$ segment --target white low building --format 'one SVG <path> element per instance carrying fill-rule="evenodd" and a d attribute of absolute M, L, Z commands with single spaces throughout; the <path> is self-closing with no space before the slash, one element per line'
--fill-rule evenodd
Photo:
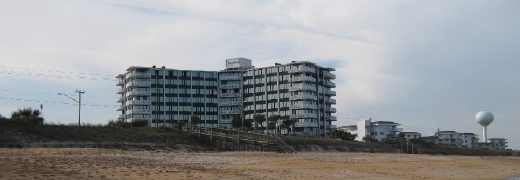
<path fill-rule="evenodd" d="M 468 148 L 472 148 L 475 147 L 478 142 L 478 135 L 473 133 L 459 133 L 459 138 L 461 139 L 461 143 L 460 145 Z"/>
<path fill-rule="evenodd" d="M 439 139 L 439 144 L 441 144 L 453 146 L 460 146 L 461 144 L 461 139 L 459 139 L 459 133 L 454 131 L 438 131 L 434 133 L 434 136 L 437 136 Z"/>
<path fill-rule="evenodd" d="M 407 142 L 413 139 L 420 139 L 421 137 L 421 133 L 415 132 L 401 132 L 398 134 L 404 134 L 405 141 Z"/>
<path fill-rule="evenodd" d="M 396 135 L 404 129 L 397 127 L 401 125 L 401 124 L 389 121 L 378 121 L 372 122 L 372 119 L 370 118 L 371 119 L 358 121 L 356 134 L 358 135 L 356 139 L 356 140 L 361 141 L 362 141 L 364 137 L 370 137 L 378 140 L 379 141 L 391 134 L 395 136 L 398 136 Z"/>
<path fill-rule="evenodd" d="M 504 138 L 489 138 L 487 141 L 487 143 L 490 143 L 493 150 L 494 149 L 506 149 L 508 147 L 507 144 L 507 140 Z"/>

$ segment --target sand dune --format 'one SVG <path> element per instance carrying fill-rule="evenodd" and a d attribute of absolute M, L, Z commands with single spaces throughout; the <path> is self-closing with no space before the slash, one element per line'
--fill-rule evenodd
<path fill-rule="evenodd" d="M 506 179 L 512 177 L 520 177 L 520 157 L 499 157 L 441 156 L 397 154 L 345 153 L 309 153 L 283 154 L 267 152 L 230 152 L 208 153 L 194 153 L 181 151 L 175 152 L 125 151 L 110 149 L 62 148 L 27 148 L 23 149 L 0 149 L 0 179 Z"/>

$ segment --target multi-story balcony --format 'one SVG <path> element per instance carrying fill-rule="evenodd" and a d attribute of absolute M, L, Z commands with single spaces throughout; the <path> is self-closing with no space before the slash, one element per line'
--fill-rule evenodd
<path fill-rule="evenodd" d="M 300 75 L 298 76 L 294 76 L 288 80 L 290 81 L 288 82 L 303 82 L 305 81 L 316 82 L 316 78 L 310 76 Z"/>
<path fill-rule="evenodd" d="M 300 103 L 296 104 L 293 104 L 289 106 L 289 109 L 317 109 L 317 105 L 311 104 L 307 104 Z"/>
<path fill-rule="evenodd" d="M 324 81 L 323 84 L 324 86 L 334 88 L 332 87 L 336 87 L 335 83 L 334 83 L 330 81 Z"/>
<path fill-rule="evenodd" d="M 392 132 L 402 132 L 403 130 L 403 128 L 390 128 L 389 131 Z M 453 139 L 451 140 L 455 140 L 457 139 Z"/>
<path fill-rule="evenodd" d="M 336 92 L 331 90 L 324 90 L 323 92 L 325 95 L 336 96 Z"/>
<path fill-rule="evenodd" d="M 315 91 L 315 87 L 310 85 L 304 84 L 299 84 L 298 85 L 294 85 L 288 89 L 291 91 Z"/>
<path fill-rule="evenodd" d="M 221 93 L 220 96 L 223 97 L 239 97 L 242 95 L 239 93 Z"/>
<path fill-rule="evenodd" d="M 220 123 L 225 124 L 230 124 L 232 121 L 232 119 L 221 119 Z"/>
<path fill-rule="evenodd" d="M 219 101 L 219 106 L 236 106 L 240 105 L 240 102 L 232 101 L 221 101 L 220 103 Z"/>
<path fill-rule="evenodd" d="M 241 76 L 235 75 L 227 75 L 221 74 L 219 78 L 219 80 L 241 80 L 242 78 Z"/>
<path fill-rule="evenodd" d="M 225 115 L 226 114 L 241 114 L 241 111 L 239 110 L 221 110 L 220 113 L 221 114 Z"/>
<path fill-rule="evenodd" d="M 310 100 L 308 99 L 313 100 L 317 100 L 317 96 L 309 94 L 300 94 L 296 95 L 293 95 L 289 97 L 289 100 Z"/>
<path fill-rule="evenodd" d="M 221 87 L 219 88 L 224 89 L 237 89 L 241 87 L 239 84 L 224 84 L 219 86 Z"/>
<path fill-rule="evenodd" d="M 124 84 L 124 80 L 119 79 L 118 81 L 117 79 L 116 86 L 123 86 Z"/>
<path fill-rule="evenodd" d="M 125 100 L 125 98 L 123 97 L 119 97 L 121 98 L 118 98 L 117 102 L 124 102 Z"/>
<path fill-rule="evenodd" d="M 315 113 L 300 113 L 298 114 L 292 114 L 291 113 L 290 118 L 296 119 L 301 118 L 317 118 L 317 114 Z"/>
<path fill-rule="evenodd" d="M 127 106 L 144 105 L 150 105 L 151 103 L 151 101 L 149 100 L 129 100 L 125 103 L 127 103 Z"/>
<path fill-rule="evenodd" d="M 151 110 L 149 109 L 128 109 L 127 112 L 127 114 L 151 114 Z"/>
<path fill-rule="evenodd" d="M 123 111 L 124 110 L 124 106 L 123 105 L 119 105 L 116 110 L 119 111 Z"/>
<path fill-rule="evenodd" d="M 150 96 L 151 94 L 151 92 L 150 91 L 138 90 L 131 90 L 133 91 L 128 91 L 126 94 L 127 97 L 136 96 Z"/>
<path fill-rule="evenodd" d="M 315 73 L 316 71 L 316 69 L 312 67 L 302 66 L 298 67 L 295 67 L 291 68 L 288 72 L 293 74 L 294 73 L 306 73 L 304 72 Z"/>
<path fill-rule="evenodd" d="M 329 98 L 325 98 L 324 100 L 326 104 L 336 104 L 336 100 L 334 99 Z"/>
<path fill-rule="evenodd" d="M 294 127 L 318 127 L 318 123 L 310 122 L 296 122 L 294 125 Z"/>
<path fill-rule="evenodd" d="M 136 71 L 128 73 L 126 77 L 131 79 L 132 78 L 150 78 L 151 76 L 151 74 L 147 72 L 134 72 Z"/>
<path fill-rule="evenodd" d="M 123 114 L 118 114 L 117 119 L 125 119 L 125 115 Z"/>
<path fill-rule="evenodd" d="M 336 108 L 329 107 L 325 107 L 325 112 L 335 113 L 336 112 Z"/>
<path fill-rule="evenodd" d="M 123 94 L 123 89 L 122 88 L 118 88 L 116 92 L 116 94 Z"/>
<path fill-rule="evenodd" d="M 127 83 L 126 85 L 127 89 L 129 87 L 149 87 L 151 86 L 151 82 L 149 81 L 131 81 Z"/>
<path fill-rule="evenodd" d="M 337 121 L 337 117 L 333 116 L 330 116 L 326 115 L 325 118 L 326 121 Z"/>
<path fill-rule="evenodd" d="M 329 72 L 325 71 L 324 72 L 323 74 L 324 78 L 332 79 L 336 79 L 336 75 L 333 74 Z"/>

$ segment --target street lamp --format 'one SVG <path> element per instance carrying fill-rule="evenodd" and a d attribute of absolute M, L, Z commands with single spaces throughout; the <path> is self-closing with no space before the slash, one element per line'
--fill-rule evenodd
<path fill-rule="evenodd" d="M 69 98 L 78 103 L 78 126 L 81 126 L 80 122 L 81 116 L 80 117 L 81 111 L 81 94 L 84 93 L 85 93 L 85 91 L 77 90 L 76 89 L 76 93 L 78 93 L 79 97 L 79 101 L 78 101 L 71 97 L 65 94 L 59 93 L 57 94 L 59 95 L 63 95 Z"/>

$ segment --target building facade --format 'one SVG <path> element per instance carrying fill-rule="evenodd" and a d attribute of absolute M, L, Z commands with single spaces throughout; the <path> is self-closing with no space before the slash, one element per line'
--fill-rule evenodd
<path fill-rule="evenodd" d="M 267 131 L 267 118 L 272 115 L 280 115 L 282 119 L 295 119 L 294 132 L 306 135 L 324 135 L 327 130 L 335 127 L 332 122 L 338 120 L 333 115 L 337 110 L 331 106 L 337 103 L 334 98 L 336 92 L 332 90 L 336 84 L 332 82 L 336 77 L 332 74 L 333 68 L 323 67 L 307 61 L 294 61 L 283 65 L 278 63 L 273 66 L 260 68 L 253 67 L 251 60 L 243 58 L 226 59 L 226 69 L 219 71 L 204 71 L 182 70 L 151 67 L 129 67 L 125 73 L 117 76 L 117 85 L 121 87 L 118 91 L 120 106 L 117 111 L 122 111 L 118 118 L 130 121 L 137 119 L 148 120 L 151 127 L 170 126 L 177 122 L 187 122 L 193 114 L 200 117 L 199 125 L 213 127 L 231 126 L 232 119 L 238 117 L 245 119 L 252 119 L 255 114 L 266 114 L 266 119 L 260 130 Z"/>
<path fill-rule="evenodd" d="M 380 141 L 385 138 L 390 134 L 394 136 L 395 137 L 397 137 L 398 133 L 404 130 L 402 128 L 398 128 L 401 124 L 389 121 L 378 121 L 372 122 L 372 119 L 370 118 L 371 119 L 358 121 L 357 127 L 357 131 L 355 131 L 357 134 L 356 140 L 361 141 L 362 141 L 364 137 L 370 137 L 379 141 Z"/>
<path fill-rule="evenodd" d="M 133 66 L 128 68 L 126 73 L 118 75 L 117 86 L 121 87 L 117 92 L 120 96 L 118 100 L 121 104 L 117 110 L 122 113 L 117 117 L 127 122 L 138 120 L 147 120 L 150 127 L 171 126 L 178 122 L 188 122 L 192 115 L 197 115 L 201 120 L 199 123 L 203 125 L 217 124 L 218 111 L 217 78 L 218 72 L 204 71 L 180 70 L 153 67 L 141 67 Z"/>

